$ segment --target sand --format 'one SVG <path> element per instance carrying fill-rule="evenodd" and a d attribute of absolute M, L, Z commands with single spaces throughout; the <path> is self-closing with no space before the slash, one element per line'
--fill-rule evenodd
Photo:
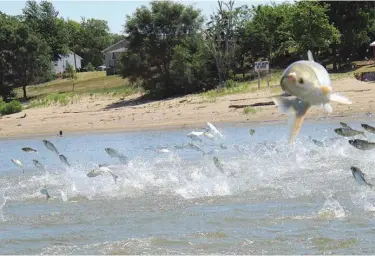
<path fill-rule="evenodd" d="M 203 128 L 206 121 L 219 125 L 223 123 L 248 123 L 249 126 L 261 124 L 276 123 L 287 123 L 288 116 L 280 113 L 275 105 L 252 107 L 255 112 L 245 114 L 243 109 L 228 108 L 233 104 L 239 105 L 266 102 L 270 102 L 273 95 L 270 90 L 263 90 L 256 92 L 224 96 L 216 99 L 206 99 L 198 95 L 193 95 L 153 102 L 138 102 L 139 94 L 130 96 L 125 98 L 97 96 L 88 96 L 79 100 L 75 103 L 67 106 L 56 106 L 27 109 L 19 113 L 0 117 L 0 139 L 57 135 L 61 129 L 65 135 L 77 133 L 136 131 L 183 128 Z M 375 83 L 361 82 L 353 78 L 346 78 L 339 80 L 333 81 L 334 92 L 340 92 L 353 101 L 353 105 L 341 105 L 332 103 L 333 113 L 329 114 L 322 108 L 316 107 L 309 110 L 306 120 L 350 120 L 357 116 L 367 121 L 371 118 L 368 114 L 375 110 Z M 21 117 L 26 113 L 26 118 Z"/>

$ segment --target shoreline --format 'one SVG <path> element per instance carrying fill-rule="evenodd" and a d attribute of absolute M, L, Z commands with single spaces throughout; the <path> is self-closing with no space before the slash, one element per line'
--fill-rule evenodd
<path fill-rule="evenodd" d="M 66 133 L 63 132 L 63 137 L 68 136 L 70 137 L 88 135 L 98 135 L 115 134 L 145 132 L 161 132 L 191 129 L 189 130 L 204 129 L 206 121 L 203 121 L 198 123 L 187 125 L 174 125 L 166 126 L 162 124 L 150 127 L 126 128 L 95 129 L 88 132 L 87 130 L 73 130 Z M 209 122 L 213 123 L 217 128 L 230 126 L 233 127 L 245 127 L 257 129 L 257 128 L 272 125 L 288 125 L 288 118 L 283 119 L 270 120 L 256 121 L 228 121 L 214 122 L 207 120 Z M 348 122 L 369 123 L 365 115 L 359 115 L 355 116 L 338 116 L 306 117 L 304 123 L 305 124 L 319 124 L 324 123 L 329 124 L 337 122 L 339 128 L 340 126 L 338 123 L 339 121 Z M 31 133 L 14 136 L 0 137 L 0 141 L 6 141 L 28 139 L 41 139 L 53 137 L 60 138 L 57 133 L 51 133 L 46 132 L 42 133 Z"/>
<path fill-rule="evenodd" d="M 219 127 L 224 125 L 257 127 L 261 126 L 282 124 L 287 125 L 289 115 L 281 114 L 275 105 L 270 105 L 259 107 L 251 107 L 250 113 L 246 114 L 243 108 L 239 109 L 229 108 L 230 104 L 251 104 L 271 101 L 271 97 L 275 94 L 268 89 L 253 92 L 228 95 L 209 100 L 199 95 L 190 95 L 166 100 L 133 104 L 139 95 L 133 95 L 126 98 L 91 96 L 67 106 L 55 106 L 27 109 L 19 113 L 0 117 L 0 140 L 22 139 L 57 136 L 59 131 L 63 130 L 63 136 L 90 134 L 120 133 L 133 132 L 162 131 L 184 129 L 199 129 L 205 127 L 207 121 Z M 375 111 L 375 84 L 362 82 L 352 78 L 332 81 L 335 92 L 340 92 L 353 101 L 353 105 L 340 105 L 332 102 L 333 113 L 329 114 L 321 107 L 313 107 L 307 114 L 304 123 L 329 122 L 343 121 L 350 122 L 372 122 L 372 117 L 367 117 L 366 113 Z M 26 118 L 19 118 L 26 113 Z"/>

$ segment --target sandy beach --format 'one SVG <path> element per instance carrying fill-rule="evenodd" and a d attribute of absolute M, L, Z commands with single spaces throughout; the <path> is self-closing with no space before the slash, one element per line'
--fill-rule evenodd
<path fill-rule="evenodd" d="M 88 96 L 80 99 L 75 103 L 65 106 L 54 106 L 28 109 L 16 114 L 0 117 L 1 122 L 0 129 L 0 138 L 4 139 L 9 138 L 56 135 L 61 130 L 66 134 L 88 132 L 133 131 L 182 128 L 199 128 L 204 126 L 207 120 L 215 124 L 226 123 L 238 123 L 261 124 L 287 121 L 288 116 L 280 113 L 275 105 L 257 106 L 252 108 L 251 113 L 245 114 L 243 108 L 231 108 L 230 105 L 241 105 L 270 102 L 273 95 L 269 90 L 262 90 L 257 92 L 229 95 L 214 99 L 208 99 L 198 95 L 192 95 L 160 101 L 144 102 L 137 100 L 141 95 L 133 95 L 125 98 L 97 96 Z M 341 105 L 332 103 L 333 113 L 329 115 L 324 109 L 317 107 L 312 108 L 308 114 L 306 120 L 333 120 L 337 119 L 348 120 L 353 119 L 353 116 L 361 116 L 367 119 L 366 114 L 375 110 L 375 92 L 373 83 L 361 82 L 352 77 L 333 81 L 333 91 L 342 93 L 353 101 L 353 105 Z M 21 118 L 26 113 L 26 118 Z"/>

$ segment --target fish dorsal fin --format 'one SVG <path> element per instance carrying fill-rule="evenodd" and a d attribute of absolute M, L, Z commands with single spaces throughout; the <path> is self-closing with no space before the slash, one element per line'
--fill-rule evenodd
<path fill-rule="evenodd" d="M 309 49 L 307 53 L 308 57 L 309 62 L 310 61 L 314 61 L 312 53 Z"/>

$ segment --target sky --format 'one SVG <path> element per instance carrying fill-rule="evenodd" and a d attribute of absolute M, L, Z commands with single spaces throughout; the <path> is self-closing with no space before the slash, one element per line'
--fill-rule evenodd
<path fill-rule="evenodd" d="M 59 1 L 51 1 L 58 12 L 60 17 L 67 18 L 80 22 L 82 17 L 106 20 L 112 33 L 123 33 L 123 28 L 126 19 L 126 15 L 130 15 L 135 12 L 136 8 L 145 5 L 147 6 L 150 1 L 93 1 L 86 0 L 84 1 L 63 0 Z M 26 1 L 12 0 L 4 1 L 0 0 L 0 11 L 10 15 L 18 15 L 22 13 L 22 10 L 25 6 Z M 191 4 L 202 11 L 202 14 L 208 17 L 215 9 L 217 5 L 217 1 L 213 0 L 207 1 L 187 0 L 181 1 L 179 1 L 185 4 Z M 255 0 L 241 1 L 235 1 L 235 6 L 240 6 L 244 4 L 254 5 L 270 3 L 270 0 Z M 282 0 L 274 0 L 274 2 L 282 2 Z"/>

